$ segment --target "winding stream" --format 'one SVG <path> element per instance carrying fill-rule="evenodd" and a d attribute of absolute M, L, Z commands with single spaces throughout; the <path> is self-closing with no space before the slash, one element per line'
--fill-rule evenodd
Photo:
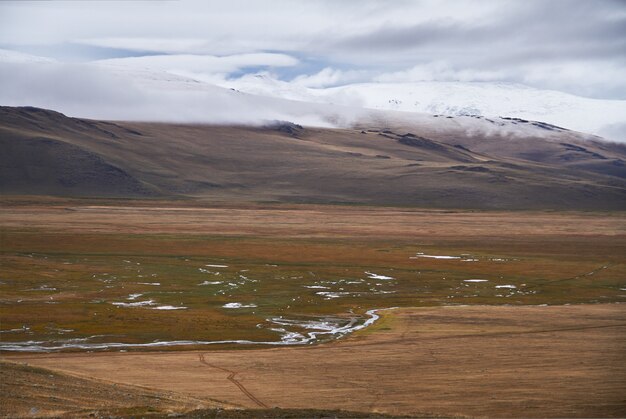
<path fill-rule="evenodd" d="M 281 341 L 226 340 L 212 341 L 188 340 L 164 341 L 156 341 L 145 343 L 125 343 L 121 342 L 91 343 L 87 341 L 101 336 L 52 341 L 38 341 L 4 342 L 0 343 L 0 351 L 33 352 L 51 352 L 72 349 L 95 350 L 139 348 L 225 344 L 236 344 L 285 346 L 311 344 L 321 341 L 328 337 L 337 339 L 359 330 L 363 329 L 375 323 L 380 317 L 377 313 L 382 310 L 389 310 L 397 307 L 377 309 L 368 310 L 365 314 L 369 317 L 360 324 L 360 319 L 356 317 L 351 318 L 348 323 L 340 326 L 329 321 L 302 321 L 287 319 L 280 317 L 268 319 L 270 323 L 284 328 L 269 328 L 281 334 Z M 286 330 L 289 326 L 312 330 L 302 333 Z"/>

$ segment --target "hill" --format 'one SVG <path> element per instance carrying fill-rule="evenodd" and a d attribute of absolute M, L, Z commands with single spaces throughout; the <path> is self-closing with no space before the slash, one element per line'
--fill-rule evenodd
<path fill-rule="evenodd" d="M 0 189 L 3 194 L 27 194 L 104 197 L 172 197 L 219 201 L 248 201 L 335 203 L 481 209 L 559 209 L 618 210 L 626 208 L 626 146 L 610 143 L 549 124 L 512 118 L 451 117 L 420 115 L 410 118 L 361 120 L 353 129 L 310 128 L 287 122 L 274 122 L 261 126 L 205 125 L 99 121 L 68 117 L 58 112 L 28 107 L 0 107 Z"/>

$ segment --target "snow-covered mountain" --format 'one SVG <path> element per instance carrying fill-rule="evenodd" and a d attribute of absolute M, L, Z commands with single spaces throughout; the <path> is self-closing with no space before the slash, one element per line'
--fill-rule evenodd
<path fill-rule="evenodd" d="M 258 74 L 226 82 L 221 85 L 253 94 L 278 97 L 310 102 L 318 102 L 365 108 L 457 116 L 466 115 L 492 117 L 514 117 L 545 122 L 579 131 L 605 136 L 613 129 L 617 131 L 621 125 L 626 135 L 626 100 L 602 100 L 581 97 L 557 91 L 541 90 L 518 84 L 477 82 L 422 82 L 400 83 L 361 83 L 329 88 L 308 88 L 292 83 L 277 80 L 262 74 Z"/>
<path fill-rule="evenodd" d="M 494 126 L 530 135 L 538 128 L 532 125 L 521 126 L 496 117 L 521 118 L 527 120 L 540 121 L 578 131 L 602 136 L 613 140 L 626 142 L 626 101 L 589 99 L 554 91 L 541 90 L 515 84 L 495 83 L 428 82 L 408 83 L 365 83 L 318 89 L 308 88 L 297 83 L 278 80 L 263 74 L 249 75 L 236 79 L 214 83 L 170 70 L 147 67 L 132 60 L 121 60 L 75 64 L 69 64 L 12 51 L 0 50 L 0 105 L 19 106 L 34 106 L 57 110 L 73 116 L 100 119 L 135 120 L 173 122 L 238 123 L 256 124 L 269 120 L 287 120 L 304 125 L 349 127 L 355 124 L 367 125 L 368 121 L 384 125 L 386 121 L 426 124 L 434 123 L 433 115 L 469 117 L 437 122 L 438 126 L 456 124 L 460 130 L 491 131 Z"/>

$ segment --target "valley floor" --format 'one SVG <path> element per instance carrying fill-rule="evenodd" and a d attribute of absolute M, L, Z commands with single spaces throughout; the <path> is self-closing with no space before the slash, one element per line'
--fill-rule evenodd
<path fill-rule="evenodd" d="M 626 412 L 626 332 L 626 310 L 622 304 L 597 305 L 496 307 L 488 306 L 402 309 L 388 312 L 373 328 L 342 341 L 305 348 L 283 348 L 264 350 L 231 350 L 154 353 L 75 353 L 4 356 L 5 360 L 45 368 L 79 377 L 85 377 L 163 393 L 152 411 L 189 407 L 192 399 L 196 407 L 273 408 L 293 409 L 310 407 L 421 416 L 429 415 L 472 417 L 623 417 Z M 32 406 L 46 406 L 47 393 L 38 388 L 22 386 L 21 398 L 8 403 L 4 390 L 3 415 L 27 415 Z M 170 399 L 187 400 L 187 406 L 167 404 Z M 83 408 L 94 408 L 94 401 L 83 401 Z M 55 397 L 76 398 L 71 393 Z"/>
<path fill-rule="evenodd" d="M 623 212 L 485 211 L 444 211 L 409 208 L 316 205 L 222 204 L 191 201 L 72 199 L 5 196 L 0 204 L 0 351 L 0 417 L 113 415 L 130 416 L 197 411 L 188 415 L 216 415 L 215 407 L 246 418 L 252 413 L 231 409 L 255 409 L 278 417 L 318 416 L 293 409 L 325 409 L 349 417 L 354 413 L 454 417 L 626 417 L 626 217 Z M 388 308 L 373 325 L 336 339 L 340 334 L 298 345 L 310 334 L 364 322 L 368 310 Z M 218 340 L 242 340 L 283 345 L 206 344 Z M 147 346 L 166 341 L 189 342 L 178 346 Z"/>

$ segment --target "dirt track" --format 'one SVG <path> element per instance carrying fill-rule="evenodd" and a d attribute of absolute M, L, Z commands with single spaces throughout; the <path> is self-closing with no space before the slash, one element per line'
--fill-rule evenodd
<path fill-rule="evenodd" d="M 217 399 L 229 404 L 255 408 L 262 406 L 290 408 L 309 407 L 410 414 L 428 413 L 484 417 L 624 417 L 626 409 L 626 308 L 619 304 L 537 307 L 478 306 L 405 309 L 387 315 L 370 330 L 337 343 L 307 348 L 161 353 L 125 353 L 59 354 L 11 356 L 10 359 L 74 374 L 180 393 L 195 397 Z"/>
<path fill-rule="evenodd" d="M 199 356 L 199 361 L 203 364 L 211 368 L 214 368 L 224 372 L 228 373 L 227 379 L 234 384 L 251 400 L 257 405 L 262 408 L 268 408 L 268 406 L 262 402 L 257 398 L 240 383 L 235 377 L 237 374 L 237 372 L 229 370 L 225 368 L 215 365 L 208 363 L 205 359 L 204 354 L 200 353 Z"/>

